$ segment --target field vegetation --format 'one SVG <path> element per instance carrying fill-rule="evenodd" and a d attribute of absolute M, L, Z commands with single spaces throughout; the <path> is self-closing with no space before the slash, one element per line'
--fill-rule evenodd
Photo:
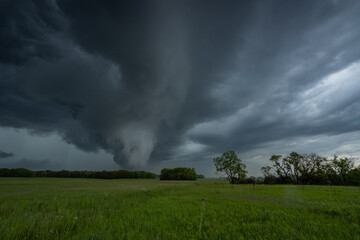
<path fill-rule="evenodd" d="M 247 185 L 229 184 L 225 181 L 209 179 L 193 181 L 161 181 L 157 179 L 122 179 L 104 180 L 100 179 L 40 178 L 0 178 L 0 239 L 202 239 L 360 239 L 360 187 L 326 186 L 294 185 Z"/>

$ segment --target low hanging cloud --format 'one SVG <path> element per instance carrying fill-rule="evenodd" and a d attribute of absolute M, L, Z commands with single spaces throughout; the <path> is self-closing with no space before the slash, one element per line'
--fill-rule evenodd
<path fill-rule="evenodd" d="M 0 150 L 0 159 L 3 158 L 7 158 L 12 157 L 15 155 L 13 153 L 9 152 L 5 152 Z"/>
<path fill-rule="evenodd" d="M 19 168 L 24 168 L 32 170 L 36 170 L 53 169 L 59 169 L 58 166 L 49 160 L 43 160 L 23 159 L 19 159 L 21 160 L 11 161 L 4 161 L 6 162 L 1 161 L 0 164 L 0 168 L 12 168 L 10 169 Z"/>
<path fill-rule="evenodd" d="M 0 26 L 0 126 L 27 129 L 34 134 L 57 133 L 66 141 L 85 151 L 94 152 L 102 149 L 112 154 L 116 162 L 123 168 L 141 168 L 152 162 L 176 159 L 185 159 L 195 155 L 198 160 L 231 148 L 243 152 L 265 143 L 293 137 L 301 137 L 322 134 L 340 134 L 360 130 L 358 122 L 360 85 L 356 79 L 360 70 L 359 22 L 360 4 L 356 1 L 271 1 L 163 1 L 94 1 L 48 0 L 36 1 L 3 1 L 0 5 L 2 20 Z"/>

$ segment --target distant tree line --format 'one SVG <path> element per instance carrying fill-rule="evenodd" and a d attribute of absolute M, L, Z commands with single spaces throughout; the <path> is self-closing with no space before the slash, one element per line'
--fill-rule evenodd
<path fill-rule="evenodd" d="M 295 152 L 291 152 L 288 156 L 284 157 L 280 155 L 271 155 L 270 161 L 274 164 L 271 166 L 262 167 L 261 170 L 264 176 L 264 184 L 295 184 L 334 185 L 360 185 L 360 166 L 354 168 L 354 162 L 348 158 L 335 156 L 331 159 L 319 155 L 315 153 L 301 155 Z"/>
<path fill-rule="evenodd" d="M 202 174 L 198 174 L 196 175 L 197 179 L 204 179 L 206 177 Z"/>
<path fill-rule="evenodd" d="M 170 168 L 164 168 L 161 170 L 160 179 L 161 180 L 195 180 L 197 179 L 197 175 L 195 169 L 193 168 L 177 167 L 179 168 L 168 169 Z"/>
<path fill-rule="evenodd" d="M 140 171 L 129 171 L 125 170 L 111 171 L 66 171 L 68 170 L 55 171 L 49 170 L 33 171 L 23 168 L 10 169 L 6 168 L 0 168 L 0 177 L 45 177 L 68 178 L 86 178 L 109 179 L 154 179 L 156 176 L 156 174 L 150 172 Z"/>

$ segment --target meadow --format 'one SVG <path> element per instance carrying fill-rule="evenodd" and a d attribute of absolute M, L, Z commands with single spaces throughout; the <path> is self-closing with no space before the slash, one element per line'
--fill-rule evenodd
<path fill-rule="evenodd" d="M 0 239 L 148 239 L 347 239 L 360 239 L 360 187 L 320 186 L 272 185 L 231 185 L 219 180 L 211 179 L 192 181 L 161 181 L 157 179 L 106 180 L 96 179 L 19 178 L 0 178 Z"/>

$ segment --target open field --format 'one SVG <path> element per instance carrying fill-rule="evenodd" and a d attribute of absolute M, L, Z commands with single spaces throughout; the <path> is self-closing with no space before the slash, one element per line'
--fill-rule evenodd
<path fill-rule="evenodd" d="M 142 180 L 59 179 L 51 178 L 32 179 L 18 178 L 0 178 L 0 239 L 360 239 L 360 187 L 352 187 L 258 185 L 255 190 L 254 185 L 229 185 L 217 180 L 178 181 Z"/>

